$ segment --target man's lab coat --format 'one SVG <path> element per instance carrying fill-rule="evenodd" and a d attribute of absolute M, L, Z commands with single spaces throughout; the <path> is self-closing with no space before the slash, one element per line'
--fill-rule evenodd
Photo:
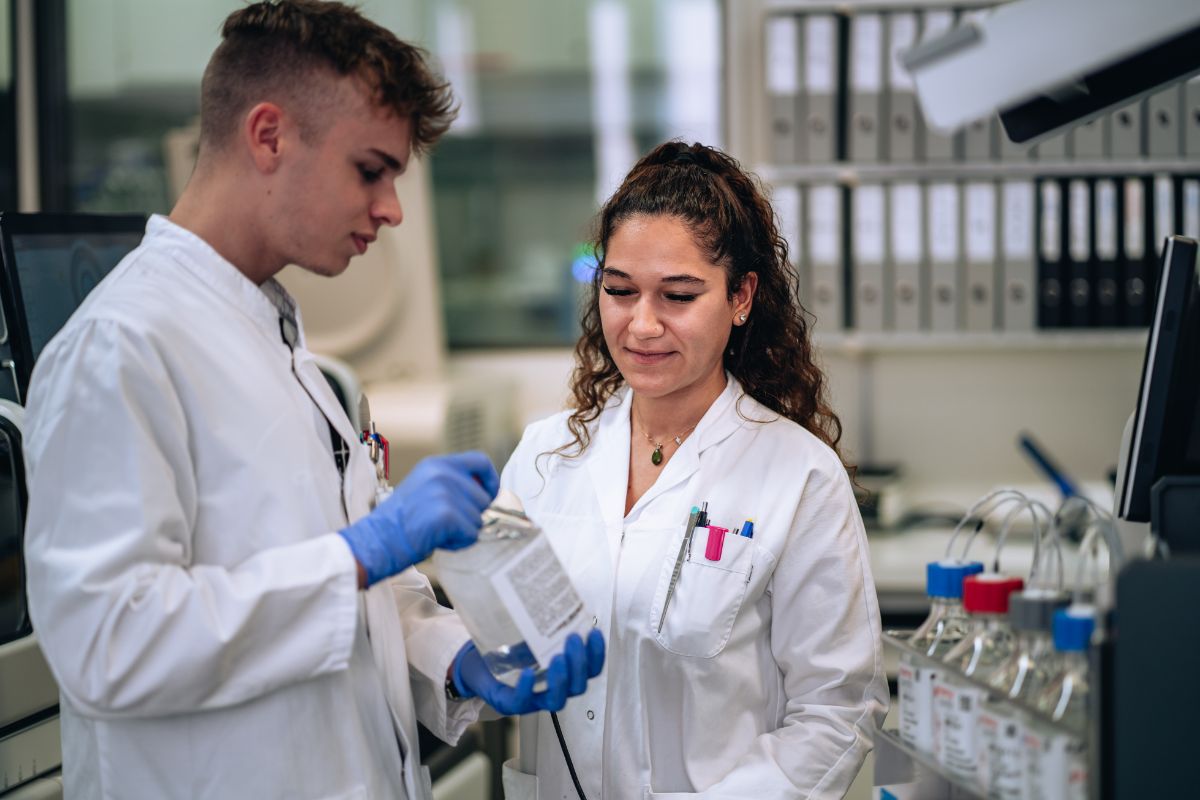
<path fill-rule="evenodd" d="M 609 644 L 605 673 L 559 713 L 564 738 L 589 800 L 640 798 L 841 798 L 858 771 L 889 701 L 880 642 L 880 619 L 862 523 L 846 472 L 834 453 L 805 430 L 761 407 L 730 378 L 726 388 L 666 465 L 654 485 L 624 514 L 630 447 L 630 394 L 621 390 L 596 421 L 591 444 L 579 459 L 543 455 L 568 442 L 564 414 L 531 425 L 504 471 L 501 484 L 521 498 L 527 514 L 544 529 Z M 509 800 L 576 797 L 552 724 L 541 714 L 534 743 L 522 737 L 522 753 L 536 752 L 536 777 L 521 772 L 514 761 L 506 765 L 505 784 Z M 691 507 L 706 502 L 710 525 L 729 528 L 718 559 L 708 558 L 709 530 L 697 529 L 660 631 L 659 621 Z M 735 535 L 752 518 L 753 538 Z"/>
<path fill-rule="evenodd" d="M 419 765 L 416 716 L 438 736 L 453 742 L 478 712 L 478 701 L 447 706 L 443 689 L 447 666 L 468 635 L 455 616 L 437 606 L 426 579 L 413 569 L 359 593 L 354 558 L 336 531 L 366 513 L 375 485 L 374 468 L 300 337 L 294 353 L 282 337 L 278 304 L 291 303 L 278 283 L 268 283 L 276 302 L 192 233 L 158 216 L 149 221 L 146 238 L 93 293 L 41 356 L 33 376 L 26 447 L 30 494 L 26 541 L 30 610 L 41 646 L 60 686 L 65 790 L 71 798 L 427 798 L 428 774 Z M 334 464 L 330 423 L 347 443 L 351 454 L 343 480 Z"/>

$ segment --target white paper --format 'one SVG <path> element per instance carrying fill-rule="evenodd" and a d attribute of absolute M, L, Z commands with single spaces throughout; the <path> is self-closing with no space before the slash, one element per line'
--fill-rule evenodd
<path fill-rule="evenodd" d="M 1154 211 L 1155 227 L 1154 231 L 1156 252 L 1161 255 L 1167 237 L 1175 233 L 1174 226 L 1174 188 L 1172 176 L 1167 175 L 1155 175 L 1154 180 Z"/>
<path fill-rule="evenodd" d="M 860 185 L 853 190 L 853 238 L 854 256 L 857 262 L 876 264 L 883 262 L 885 251 L 885 198 L 883 185 Z"/>
<path fill-rule="evenodd" d="M 995 238 L 996 210 L 995 188 L 992 183 L 977 182 L 966 185 L 966 248 L 968 261 L 976 263 L 992 263 L 995 258 L 996 236 Z"/>
<path fill-rule="evenodd" d="M 792 16 L 775 16 L 767 20 L 765 34 L 765 75 L 767 92 L 773 95 L 788 96 L 799 93 L 799 30 L 797 17 Z"/>
<path fill-rule="evenodd" d="M 1095 188 L 1096 218 L 1096 253 L 1099 259 L 1106 261 L 1114 261 L 1117 257 L 1117 192 L 1115 182 L 1109 179 L 1097 180 Z"/>
<path fill-rule="evenodd" d="M 1145 255 L 1145 230 L 1144 187 L 1142 181 L 1137 178 L 1130 178 L 1125 181 L 1124 227 L 1125 231 L 1125 254 L 1128 259 L 1139 262 Z"/>
<path fill-rule="evenodd" d="M 810 187 L 808 200 L 810 251 L 813 264 L 831 265 L 838 262 L 840 253 L 840 195 L 838 187 L 830 185 Z"/>
<path fill-rule="evenodd" d="M 1062 237 L 1060 213 L 1061 209 L 1061 190 L 1059 184 L 1053 181 L 1047 181 L 1041 184 L 1041 232 L 1040 251 L 1043 258 L 1050 262 L 1056 262 L 1061 259 L 1062 251 Z"/>
<path fill-rule="evenodd" d="M 929 249 L 933 262 L 944 263 L 956 262 L 959 257 L 959 196 L 958 187 L 953 184 L 931 184 L 928 188 L 928 211 Z"/>
<path fill-rule="evenodd" d="M 935 737 L 938 747 L 938 761 L 954 776 L 970 781 L 975 777 L 977 765 L 977 719 L 979 706 L 985 695 L 984 690 L 973 686 L 958 685 L 944 680 L 936 683 L 933 692 L 935 728 Z"/>
<path fill-rule="evenodd" d="M 1069 181 L 1069 193 L 1070 197 L 1069 212 L 1070 231 L 1069 236 L 1069 250 L 1072 260 L 1078 262 L 1086 262 L 1090 255 L 1090 238 L 1091 216 L 1089 187 L 1086 181 L 1077 179 Z"/>
<path fill-rule="evenodd" d="M 883 73 L 883 31 L 882 18 L 877 14 L 861 14 L 851 18 L 851 85 L 857 91 L 872 93 L 878 93 L 881 88 Z"/>
<path fill-rule="evenodd" d="M 900 53 L 911 48 L 916 40 L 917 22 L 915 13 L 894 13 L 889 16 L 889 68 L 888 73 L 889 83 L 893 90 L 913 90 L 913 78 L 904 67 L 900 59 Z"/>
<path fill-rule="evenodd" d="M 892 253 L 896 263 L 910 264 L 920 262 L 922 255 L 922 208 L 920 187 L 914 183 L 893 184 L 890 188 L 891 196 L 890 208 L 891 228 L 890 232 Z"/>
<path fill-rule="evenodd" d="M 1195 239 L 1200 239 L 1200 180 L 1192 179 L 1183 180 L 1182 188 L 1183 210 L 1183 219 L 1182 232 L 1184 236 Z"/>
<path fill-rule="evenodd" d="M 1003 184 L 1004 219 L 1003 240 L 1005 258 L 1014 261 L 1031 261 L 1034 253 L 1034 184 L 1028 181 L 1012 181 Z"/>
<path fill-rule="evenodd" d="M 836 29 L 833 15 L 809 15 L 805 22 L 805 43 L 804 52 L 805 82 L 808 92 L 816 94 L 832 94 L 835 88 L 836 72 Z"/>
<path fill-rule="evenodd" d="M 939 671 L 929 663 L 919 663 L 915 660 L 906 660 L 902 658 L 898 670 L 900 714 L 900 733 L 903 740 L 923 753 L 933 755 L 933 687 Z"/>
<path fill-rule="evenodd" d="M 800 263 L 802 253 L 801 224 L 802 214 L 800 190 L 796 185 L 786 184 L 775 187 L 772 194 L 772 204 L 779 219 L 780 234 L 784 239 L 788 248 L 789 259 L 794 266 Z"/>
<path fill-rule="evenodd" d="M 930 10 L 923 13 L 923 21 L 922 42 L 932 39 L 947 31 L 953 26 L 954 18 L 952 11 L 944 10 Z"/>

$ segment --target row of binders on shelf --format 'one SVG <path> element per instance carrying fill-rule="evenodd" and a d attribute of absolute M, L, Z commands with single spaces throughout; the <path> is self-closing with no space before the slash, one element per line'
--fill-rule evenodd
<path fill-rule="evenodd" d="M 899 57 L 921 39 L 943 34 L 955 24 L 956 12 L 946 7 L 919 11 L 875 12 L 846 14 L 826 12 L 768 16 L 766 23 L 763 68 L 769 118 L 767 152 L 773 164 L 827 164 L 839 161 L 908 163 L 919 162 L 984 162 L 994 160 L 1128 159 L 1145 157 L 1168 160 L 1200 156 L 1200 76 L 1150 95 L 1031 148 L 1010 142 L 995 119 L 978 121 L 956 135 L 944 135 L 924 126 L 910 78 Z"/>
<path fill-rule="evenodd" d="M 1166 236 L 1179 233 L 1200 239 L 1200 176 L 1155 175 L 978 180 L 891 181 L 843 186 L 835 183 L 787 184 L 774 187 L 773 201 L 792 260 L 799 272 L 801 303 L 816 317 L 815 332 L 981 332 L 1144 327 L 1151 320 L 1159 254 Z"/>

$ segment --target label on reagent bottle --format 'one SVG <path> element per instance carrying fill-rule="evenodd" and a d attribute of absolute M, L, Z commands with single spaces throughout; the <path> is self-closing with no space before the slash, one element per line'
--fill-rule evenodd
<path fill-rule="evenodd" d="M 900 709 L 900 736 L 906 743 L 924 753 L 932 754 L 934 749 L 933 714 L 933 687 L 938 671 L 933 665 L 919 663 L 912 655 L 904 654 L 898 666 L 898 689 Z"/>
<path fill-rule="evenodd" d="M 935 745 L 939 762 L 953 775 L 961 779 L 974 782 L 977 770 L 977 718 L 979 706 L 986 693 L 981 689 L 942 679 L 936 683 L 933 690 L 933 698 L 935 725 Z"/>

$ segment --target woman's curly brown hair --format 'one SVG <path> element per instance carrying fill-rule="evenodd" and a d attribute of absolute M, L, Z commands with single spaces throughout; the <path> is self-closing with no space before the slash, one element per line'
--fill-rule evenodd
<path fill-rule="evenodd" d="M 837 452 L 843 426 L 827 400 L 825 376 L 814 360 L 806 312 L 798 299 L 798 276 L 789 261 L 787 244 L 778 229 L 775 214 L 758 180 L 741 169 L 737 161 L 713 147 L 673 141 L 659 146 L 638 162 L 600 212 L 594 244 L 599 262 L 588 291 L 582 318 L 582 335 L 575 348 L 576 365 L 571 380 L 571 413 L 566 423 L 574 439 L 553 452 L 568 457 L 579 456 L 591 442 L 590 425 L 624 381 L 609 351 L 602 332 L 599 303 L 606 247 L 617 228 L 634 215 L 670 216 L 684 221 L 712 262 L 726 268 L 728 297 L 732 298 L 749 271 L 759 276 L 750 320 L 732 328 L 723 366 L 752 398 L 774 412 L 799 424 Z"/>

